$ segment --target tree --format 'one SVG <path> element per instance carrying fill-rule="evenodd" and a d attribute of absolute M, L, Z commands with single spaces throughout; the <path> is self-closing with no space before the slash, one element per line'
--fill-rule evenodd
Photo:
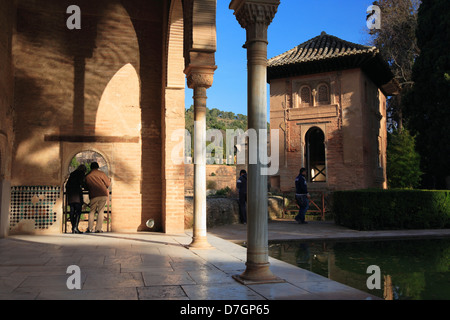
<path fill-rule="evenodd" d="M 404 129 L 402 130 L 396 130 L 388 135 L 387 158 L 387 175 L 389 188 L 414 188 L 419 186 L 422 172 L 420 170 L 420 156 L 415 149 L 415 138 L 411 136 L 408 130 Z"/>
<path fill-rule="evenodd" d="M 412 86 L 412 70 L 415 60 L 420 52 L 417 42 L 415 33 L 417 25 L 418 10 L 421 0 L 380 0 L 373 3 L 381 8 L 381 29 L 373 29 L 369 31 L 371 38 L 370 44 L 377 47 L 383 57 L 389 64 L 396 80 L 399 82 L 403 92 L 407 92 Z M 397 128 L 402 129 L 403 125 L 402 94 L 388 98 L 387 102 L 388 124 L 391 130 Z"/>
<path fill-rule="evenodd" d="M 405 98 L 405 116 L 412 134 L 417 135 L 417 147 L 421 156 L 422 170 L 438 184 L 430 187 L 443 188 L 448 188 L 445 179 L 450 176 L 450 168 L 449 164 L 450 156 L 450 66 L 450 5 L 448 0 L 423 0 L 419 10 L 418 18 L 417 41 L 420 50 L 420 54 L 416 60 L 414 65 L 412 77 L 414 84 L 413 88 Z"/>

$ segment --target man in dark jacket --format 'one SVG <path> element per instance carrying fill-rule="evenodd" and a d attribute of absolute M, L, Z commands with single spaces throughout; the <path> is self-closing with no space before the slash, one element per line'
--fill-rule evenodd
<path fill-rule="evenodd" d="M 239 210 L 240 222 L 246 224 L 247 220 L 246 208 L 247 196 L 247 175 L 246 170 L 241 170 L 240 172 L 240 176 L 238 180 L 236 185 L 239 192 Z"/>
<path fill-rule="evenodd" d="M 296 193 L 295 197 L 299 208 L 299 212 L 295 219 L 299 223 L 304 224 L 308 223 L 305 220 L 305 215 L 309 207 L 309 202 L 310 196 L 307 189 L 306 174 L 306 168 L 301 168 L 298 176 L 296 177 L 295 182 Z"/>
<path fill-rule="evenodd" d="M 85 165 L 80 165 L 76 170 L 71 173 L 68 180 L 66 185 L 67 201 L 70 207 L 70 219 L 72 226 L 72 233 L 76 233 L 78 234 L 82 233 L 78 228 L 79 223 L 82 211 L 83 199 L 83 189 L 85 182 L 85 175 L 86 169 Z"/>

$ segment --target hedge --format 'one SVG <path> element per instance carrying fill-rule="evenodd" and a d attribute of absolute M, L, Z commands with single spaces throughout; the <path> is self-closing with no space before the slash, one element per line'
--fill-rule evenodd
<path fill-rule="evenodd" d="M 393 189 L 388 190 L 372 189 L 366 190 L 342 191 L 337 191 L 333 193 L 333 203 L 332 207 L 336 223 L 343 226 L 358 230 L 381 230 L 404 229 L 427 229 L 450 228 L 450 190 L 415 190 Z"/>

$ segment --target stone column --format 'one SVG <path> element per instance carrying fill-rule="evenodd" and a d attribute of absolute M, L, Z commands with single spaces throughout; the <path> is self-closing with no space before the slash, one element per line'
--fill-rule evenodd
<path fill-rule="evenodd" d="M 188 68 L 187 74 L 187 83 L 188 87 L 194 90 L 194 94 L 193 98 L 194 102 L 194 214 L 193 239 L 190 247 L 197 249 L 206 249 L 211 247 L 207 240 L 207 223 L 206 200 L 206 102 L 207 98 L 206 91 L 212 85 L 214 68 Z"/>
<path fill-rule="evenodd" d="M 268 257 L 268 217 L 267 176 L 262 173 L 261 155 L 267 153 L 261 152 L 259 142 L 263 136 L 267 134 L 267 36 L 267 29 L 275 14 L 280 0 L 232 0 L 229 8 L 234 10 L 236 18 L 242 27 L 246 29 L 247 38 L 244 46 L 247 50 L 248 68 L 248 130 L 255 130 L 259 141 L 256 146 L 249 145 L 247 149 L 257 153 L 257 162 L 248 164 L 248 194 L 247 241 L 247 255 L 246 270 L 240 275 L 233 277 L 239 281 L 245 283 L 257 283 L 278 282 L 282 281 L 270 272 Z"/>

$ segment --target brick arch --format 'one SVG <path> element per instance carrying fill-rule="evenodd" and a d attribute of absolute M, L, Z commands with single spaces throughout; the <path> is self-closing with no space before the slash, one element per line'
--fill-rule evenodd
<path fill-rule="evenodd" d="M 62 164 L 62 186 L 64 185 L 69 175 L 68 169 L 73 158 L 80 153 L 85 152 L 94 152 L 100 154 L 107 164 L 108 168 L 108 174 L 110 178 L 114 177 L 113 163 L 109 154 L 103 150 L 95 146 L 91 145 L 73 145 L 70 149 L 65 152 L 67 154 L 63 157 Z"/>
<path fill-rule="evenodd" d="M 183 5 L 181 0 L 175 0 L 171 2 L 169 11 L 168 30 L 166 44 L 167 49 L 166 66 L 166 86 L 169 88 L 179 88 L 184 89 L 185 85 L 185 78 L 183 73 L 185 60 L 183 55 L 184 35 Z"/>

